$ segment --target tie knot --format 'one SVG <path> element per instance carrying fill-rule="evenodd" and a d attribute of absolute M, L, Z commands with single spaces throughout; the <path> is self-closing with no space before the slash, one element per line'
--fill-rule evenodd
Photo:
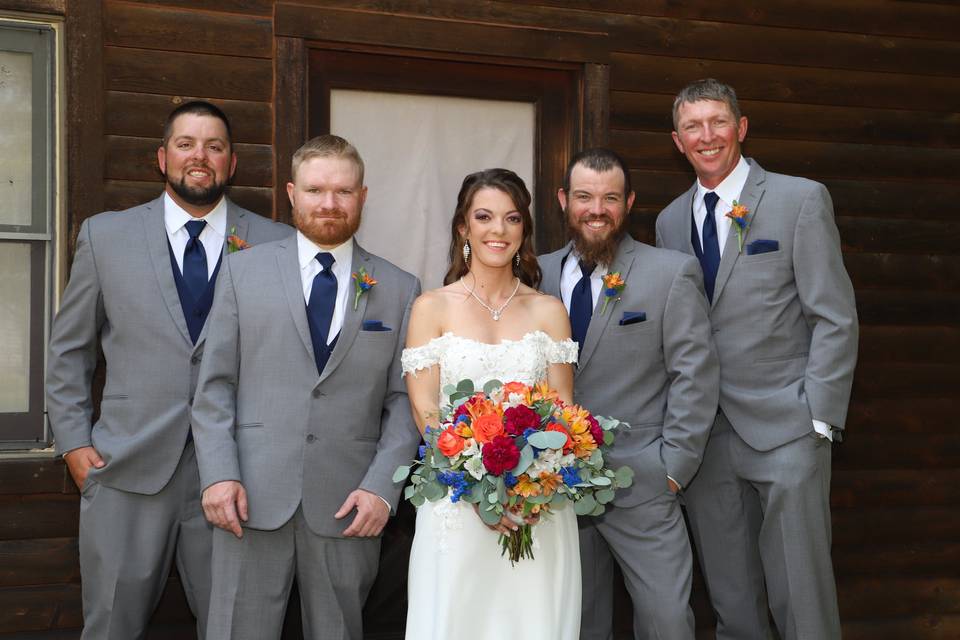
<path fill-rule="evenodd" d="M 317 254 L 316 259 L 323 267 L 324 271 L 329 271 L 333 264 L 334 264 L 335 260 L 332 254 L 328 252 L 321 252 Z"/>
<path fill-rule="evenodd" d="M 708 212 L 712 214 L 714 213 L 716 205 L 719 200 L 719 196 L 714 192 L 709 192 L 704 195 L 704 201 Z"/>
<path fill-rule="evenodd" d="M 185 224 L 187 231 L 191 239 L 197 239 L 200 234 L 201 234 L 207 223 L 203 220 L 192 220 Z"/>
<path fill-rule="evenodd" d="M 590 263 L 580 260 L 579 263 L 582 275 L 585 277 L 590 277 L 596 267 L 596 263 Z"/>

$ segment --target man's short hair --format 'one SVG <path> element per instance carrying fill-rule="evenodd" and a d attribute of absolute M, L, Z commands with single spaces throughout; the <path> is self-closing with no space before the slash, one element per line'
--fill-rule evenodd
<path fill-rule="evenodd" d="M 222 121 L 226 130 L 227 142 L 232 148 L 232 133 L 230 124 L 228 119 L 224 112 L 214 104 L 205 101 L 195 100 L 182 104 L 174 109 L 169 115 L 165 123 L 163 133 L 162 145 L 165 147 L 172 133 L 174 121 L 182 115 L 189 114 L 214 117 Z"/>
<path fill-rule="evenodd" d="M 302 163 L 317 157 L 331 157 L 347 159 L 353 162 L 358 171 L 359 183 L 363 185 L 364 173 L 364 163 L 357 149 L 344 138 L 331 134 L 327 134 L 312 138 L 303 144 L 293 155 L 291 166 L 291 179 L 295 179 L 298 169 Z"/>
<path fill-rule="evenodd" d="M 568 165 L 564 176 L 563 185 L 563 191 L 569 195 L 572 171 L 576 165 L 582 165 L 586 168 L 601 173 L 620 167 L 624 177 L 624 197 L 627 198 L 632 191 L 632 185 L 629 170 L 623 158 L 610 149 L 598 147 L 583 150 L 573 156 Z"/>
<path fill-rule="evenodd" d="M 672 114 L 674 130 L 678 129 L 678 116 L 681 105 L 685 103 L 692 103 L 705 100 L 712 100 L 727 103 L 737 123 L 741 117 L 741 113 L 735 91 L 732 87 L 713 78 L 707 78 L 694 81 L 682 89 L 677 95 L 673 103 Z"/>

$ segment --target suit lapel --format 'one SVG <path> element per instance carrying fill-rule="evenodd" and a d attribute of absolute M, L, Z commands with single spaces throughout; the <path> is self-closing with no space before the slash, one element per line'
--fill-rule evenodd
<path fill-rule="evenodd" d="M 746 206 L 749 212 L 749 221 L 748 226 L 744 233 L 744 247 L 746 246 L 747 238 L 758 213 L 759 206 L 764 190 L 765 172 L 756 162 L 751 160 L 751 170 L 737 203 Z M 741 254 L 735 226 L 731 225 L 725 243 L 718 271 L 711 308 L 715 306 L 720 296 L 736 262 Z"/>
<path fill-rule="evenodd" d="M 563 256 L 567 255 L 572 247 L 572 243 L 568 243 L 562 250 L 544 256 L 544 260 L 541 287 L 540 288 L 542 292 L 561 299 L 560 284 Z"/>
<path fill-rule="evenodd" d="M 683 194 L 680 204 L 680 209 L 686 214 L 679 217 L 675 230 L 681 240 L 678 246 L 683 251 L 691 255 L 696 255 L 693 243 L 691 229 L 696 229 L 693 213 L 694 194 L 695 196 L 697 188 L 697 184 L 695 181 L 693 185 L 689 190 Z"/>
<path fill-rule="evenodd" d="M 616 297 L 608 303 L 605 313 L 601 315 L 600 312 L 603 308 L 605 293 L 601 291 L 585 337 L 578 364 L 577 373 L 581 372 L 593 354 L 600 339 L 616 312 Z M 620 273 L 622 279 L 626 282 L 634 260 L 636 243 L 628 234 L 622 240 L 614 260 L 607 273 Z"/>
<path fill-rule="evenodd" d="M 277 265 L 290 312 L 295 325 L 303 343 L 310 357 L 311 361 L 315 360 L 310 332 L 306 314 L 306 303 L 304 297 L 299 261 L 297 235 L 292 235 L 278 244 L 276 255 Z"/>
<path fill-rule="evenodd" d="M 318 384 L 323 382 L 339 365 L 343 360 L 359 333 L 364 316 L 369 296 L 374 293 L 374 289 L 359 297 L 356 310 L 354 307 L 354 284 L 352 278 L 346 283 L 338 283 L 338 286 L 346 286 L 350 288 L 350 293 L 347 298 L 347 304 L 341 329 L 335 346 L 318 380 Z M 370 277 L 374 277 L 374 265 L 369 254 L 364 250 L 353 239 L 353 257 L 351 267 L 351 274 L 358 272 L 362 267 Z"/>
<path fill-rule="evenodd" d="M 162 297 L 175 325 L 189 345 L 193 347 L 174 279 L 170 257 L 170 251 L 167 231 L 164 222 L 164 216 L 163 195 L 161 197 L 143 205 L 140 212 L 143 223 L 148 250 L 157 278 Z"/>
<path fill-rule="evenodd" d="M 227 218 L 226 231 L 221 252 L 221 270 L 223 267 L 222 262 L 225 261 L 229 252 L 229 243 L 228 239 L 230 235 L 236 235 L 245 241 L 247 236 L 248 222 L 242 209 L 234 205 L 229 199 L 226 199 L 227 211 Z M 208 331 L 209 322 L 205 322 L 194 348 L 196 352 L 204 342 Z"/>

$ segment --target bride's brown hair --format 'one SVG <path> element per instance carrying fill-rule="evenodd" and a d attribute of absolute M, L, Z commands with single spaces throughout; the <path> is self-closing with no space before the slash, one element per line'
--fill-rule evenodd
<path fill-rule="evenodd" d="M 452 235 L 449 259 L 449 268 L 444 280 L 445 285 L 453 283 L 468 273 L 469 267 L 463 256 L 464 239 L 460 230 L 468 227 L 468 215 L 474 196 L 480 189 L 487 188 L 497 189 L 510 197 L 516 209 L 521 215 L 523 226 L 521 246 L 518 253 L 520 257 L 519 264 L 514 263 L 513 272 L 525 284 L 536 289 L 541 281 L 541 272 L 533 246 L 532 236 L 533 230 L 533 220 L 530 212 L 531 196 L 522 179 L 512 171 L 500 168 L 492 168 L 470 174 L 465 177 L 458 196 L 456 209 L 452 221 Z"/>

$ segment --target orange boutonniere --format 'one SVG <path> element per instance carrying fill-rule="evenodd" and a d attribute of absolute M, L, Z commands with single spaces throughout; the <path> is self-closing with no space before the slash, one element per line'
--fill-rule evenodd
<path fill-rule="evenodd" d="M 725 215 L 733 221 L 736 229 L 738 240 L 738 252 L 742 252 L 744 236 L 749 226 L 748 216 L 750 212 L 746 206 L 739 204 L 737 200 L 734 200 L 732 209 Z"/>
<path fill-rule="evenodd" d="M 367 273 L 363 267 L 357 272 L 352 273 L 352 275 L 355 285 L 354 311 L 358 308 L 360 297 L 374 287 L 378 282 Z"/>
<path fill-rule="evenodd" d="M 241 238 L 236 235 L 236 227 L 232 226 L 226 240 L 227 240 L 227 252 L 231 253 L 249 248 L 251 245 Z"/>
<path fill-rule="evenodd" d="M 619 300 L 619 296 L 625 286 L 625 282 L 621 277 L 619 272 L 605 274 L 602 278 L 604 286 L 603 294 L 604 300 L 600 313 L 603 316 L 611 299 L 615 297 Z"/>

